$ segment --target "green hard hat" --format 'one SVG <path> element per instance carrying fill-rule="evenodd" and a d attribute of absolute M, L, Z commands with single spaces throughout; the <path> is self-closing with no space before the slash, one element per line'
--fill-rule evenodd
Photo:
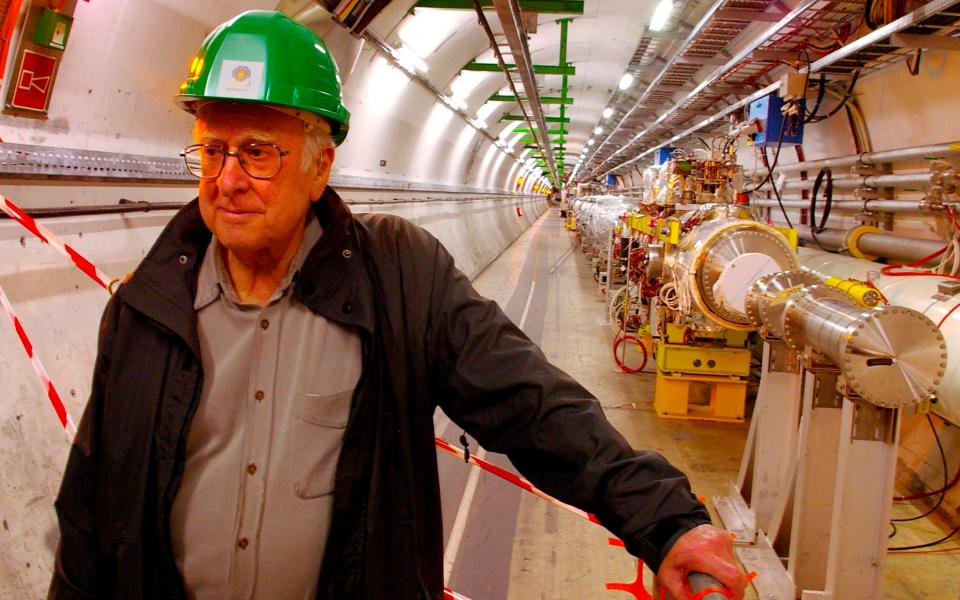
<path fill-rule="evenodd" d="M 349 111 L 342 105 L 340 79 L 337 67 L 323 40 L 308 28 L 275 11 L 252 10 L 245 12 L 222 24 L 209 34 L 192 62 L 188 76 L 175 99 L 188 112 L 195 113 L 197 100 L 221 100 L 239 102 L 267 103 L 319 115 L 330 123 L 332 135 L 337 146 L 345 139 L 349 124 Z"/>

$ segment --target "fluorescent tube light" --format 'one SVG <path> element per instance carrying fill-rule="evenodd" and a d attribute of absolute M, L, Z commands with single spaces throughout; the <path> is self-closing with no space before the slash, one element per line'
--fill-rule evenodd
<path fill-rule="evenodd" d="M 649 28 L 654 31 L 659 31 L 663 29 L 673 10 L 673 4 L 672 0 L 660 0 L 654 12 L 649 25 Z"/>

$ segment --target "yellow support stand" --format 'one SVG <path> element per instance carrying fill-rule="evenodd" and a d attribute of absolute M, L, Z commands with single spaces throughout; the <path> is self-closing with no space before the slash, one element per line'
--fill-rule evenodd
<path fill-rule="evenodd" d="M 662 417 L 734 422 L 744 422 L 747 381 L 736 377 L 687 374 L 667 374 L 657 369 L 654 405 L 658 415 Z M 705 404 L 691 403 L 691 390 L 697 385 L 709 385 L 709 403 Z"/>

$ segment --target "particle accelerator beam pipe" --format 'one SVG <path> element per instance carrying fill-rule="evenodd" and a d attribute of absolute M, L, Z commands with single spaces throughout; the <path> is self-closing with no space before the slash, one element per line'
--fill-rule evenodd
<path fill-rule="evenodd" d="M 944 247 L 944 241 L 916 238 L 885 233 L 862 233 L 856 236 L 851 235 L 857 228 L 851 230 L 837 229 L 828 229 L 816 234 L 815 241 L 808 229 L 799 229 L 800 237 L 814 247 L 818 245 L 824 250 L 831 251 L 842 249 L 848 249 L 850 240 L 855 238 L 855 246 L 852 253 L 870 257 L 882 257 L 903 263 L 909 263 L 931 255 Z"/>
<path fill-rule="evenodd" d="M 783 338 L 794 351 L 803 352 L 809 348 L 825 356 L 841 369 L 848 390 L 876 405 L 893 408 L 907 407 L 928 399 L 934 394 L 944 375 L 947 357 L 945 341 L 936 324 L 917 311 L 897 306 L 866 308 L 859 306 L 844 292 L 823 284 L 809 272 L 794 270 L 767 275 L 756 282 L 747 297 L 748 313 L 757 328 L 766 335 Z"/>

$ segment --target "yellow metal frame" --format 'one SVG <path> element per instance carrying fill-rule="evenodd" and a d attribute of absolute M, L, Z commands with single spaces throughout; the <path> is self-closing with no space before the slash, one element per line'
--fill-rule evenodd
<path fill-rule="evenodd" d="M 725 346 L 736 348 L 741 348 L 746 347 L 750 331 L 727 329 L 721 329 L 716 331 L 700 331 L 695 334 L 696 339 L 702 339 L 723 340 Z M 664 339 L 665 342 L 675 344 L 682 344 L 686 337 L 686 332 L 692 328 L 688 325 L 680 325 L 670 322 L 666 323 Z"/>
<path fill-rule="evenodd" d="M 747 381 L 739 378 L 704 375 L 673 375 L 664 373 L 657 369 L 654 406 L 659 416 L 669 418 L 696 419 L 739 423 L 744 422 Z M 692 387 L 697 384 L 705 384 L 710 386 L 709 404 L 691 404 L 690 394 Z"/>
<path fill-rule="evenodd" d="M 798 243 L 799 235 L 797 230 L 792 228 L 787 227 L 775 226 L 774 228 L 779 232 L 784 235 L 792 249 L 796 252 L 798 248 Z"/>
<path fill-rule="evenodd" d="M 719 347 L 704 347 L 680 344 L 660 343 L 657 348 L 656 359 L 658 369 L 666 373 L 686 375 L 695 374 L 733 376 L 748 376 L 750 367 L 751 355 L 749 350 L 741 348 Z"/>
<path fill-rule="evenodd" d="M 675 245 L 679 243 L 681 235 L 681 222 L 674 217 L 669 217 L 665 219 L 655 219 L 647 215 L 640 215 L 632 214 L 627 217 L 627 223 L 630 228 L 645 234 L 653 236 L 662 241 Z"/>

